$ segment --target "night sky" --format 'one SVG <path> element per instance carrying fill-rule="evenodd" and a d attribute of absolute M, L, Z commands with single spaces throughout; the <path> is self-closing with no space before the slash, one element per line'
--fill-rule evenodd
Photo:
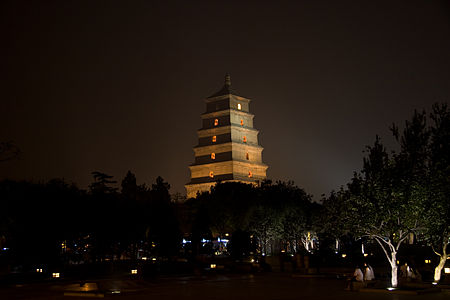
<path fill-rule="evenodd" d="M 361 168 L 364 146 L 373 143 L 376 133 L 390 146 L 394 145 L 388 127 L 394 122 L 402 124 L 416 109 L 429 111 L 433 102 L 448 102 L 450 94 L 450 1 L 314 1 L 2 1 L 0 5 L 1 63 L 0 141 L 13 141 L 23 151 L 20 159 L 0 164 L 0 178 L 25 179 L 41 181 L 59 177 L 85 188 L 92 181 L 91 172 L 97 170 L 112 175 L 120 181 L 129 169 L 135 173 L 139 183 L 151 184 L 159 174 L 172 185 L 171 192 L 185 193 L 184 186 L 189 180 L 188 166 L 195 159 L 192 149 L 197 143 L 197 131 L 201 126 L 200 114 L 205 111 L 204 99 L 223 87 L 225 73 L 230 73 L 233 87 L 237 94 L 252 99 L 250 110 L 255 114 L 255 127 L 260 130 L 259 141 L 264 148 L 263 161 L 269 165 L 268 178 L 275 180 L 292 180 L 317 199 L 344 184 Z"/>

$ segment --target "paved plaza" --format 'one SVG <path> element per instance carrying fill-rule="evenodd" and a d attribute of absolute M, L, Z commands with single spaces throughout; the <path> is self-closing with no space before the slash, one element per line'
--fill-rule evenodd
<path fill-rule="evenodd" d="M 79 283 L 67 281 L 27 284 L 0 288 L 0 299 L 85 299 L 89 297 L 99 297 L 119 299 L 221 299 L 227 300 L 250 299 L 266 299 L 277 300 L 300 299 L 394 299 L 398 300 L 405 299 L 450 299 L 450 293 L 445 291 L 438 293 L 430 293 L 421 295 L 401 294 L 387 292 L 353 292 L 344 290 L 346 282 L 342 279 L 332 278 L 293 277 L 286 273 L 259 273 L 255 274 L 236 274 L 228 275 L 214 274 L 193 276 L 160 278 L 151 280 L 115 280 L 111 279 L 95 281 L 86 285 L 84 294 L 80 293 Z"/>

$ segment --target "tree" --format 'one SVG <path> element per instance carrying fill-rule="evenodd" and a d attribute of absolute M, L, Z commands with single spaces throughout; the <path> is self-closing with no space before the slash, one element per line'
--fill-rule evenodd
<path fill-rule="evenodd" d="M 399 140 L 397 130 L 393 130 L 395 137 L 400 141 L 401 151 L 398 156 L 402 161 L 406 171 L 402 176 L 411 188 L 409 197 L 415 201 L 415 208 L 420 212 L 421 232 L 434 251 L 440 258 L 439 262 L 435 269 L 434 280 L 438 282 L 441 276 L 442 270 L 448 257 L 447 248 L 450 241 L 450 221 L 448 217 L 450 212 L 450 113 L 446 104 L 435 103 L 432 108 L 432 113 L 428 116 L 431 121 L 431 126 L 426 126 L 426 114 L 415 112 L 411 121 L 407 121 L 402 135 Z"/>
<path fill-rule="evenodd" d="M 353 218 L 351 210 L 348 209 L 347 202 L 350 196 L 348 189 L 341 187 L 340 190 L 331 192 L 330 196 L 324 199 L 321 207 L 322 211 L 319 217 L 318 223 L 320 224 L 318 227 L 319 234 L 321 238 L 321 244 L 323 244 L 324 240 L 329 240 L 333 241 L 333 251 L 337 251 L 342 237 L 346 236 L 352 232 L 351 223 L 352 218 Z"/>
<path fill-rule="evenodd" d="M 429 146 L 429 161 L 428 166 L 429 170 L 427 180 L 424 181 L 426 185 L 422 190 L 425 201 L 423 212 L 423 222 L 426 229 L 424 233 L 427 240 L 432 247 L 435 254 L 439 256 L 439 262 L 435 269 L 434 278 L 434 282 L 439 282 L 441 277 L 442 270 L 446 262 L 450 255 L 447 250 L 450 240 L 450 136 L 450 112 L 446 104 L 434 104 L 432 113 L 429 115 L 432 122 L 429 131 L 431 136 Z"/>
<path fill-rule="evenodd" d="M 127 198 L 130 199 L 136 198 L 138 190 L 138 188 L 135 174 L 134 174 L 130 171 L 129 170 L 121 183 L 121 194 Z"/>
<path fill-rule="evenodd" d="M 248 231 L 253 232 L 259 241 L 259 246 L 263 254 L 272 253 L 268 246 L 272 240 L 273 241 L 281 236 L 282 226 L 281 221 L 277 212 L 273 207 L 262 204 L 257 204 L 252 207 L 250 214 L 248 226 Z"/>
<path fill-rule="evenodd" d="M 178 220 L 176 218 L 174 206 L 171 201 L 171 197 L 169 192 L 170 188 L 170 184 L 164 181 L 163 177 L 157 176 L 155 184 L 152 184 L 152 188 L 150 192 L 150 196 L 151 201 L 150 205 L 151 213 L 150 212 L 151 217 L 148 237 L 155 241 L 160 255 L 165 255 L 167 256 L 176 254 L 181 244 L 181 237 Z"/>
<path fill-rule="evenodd" d="M 313 217 L 315 215 L 311 201 L 311 196 L 307 194 L 304 190 L 294 185 L 294 182 L 283 182 L 279 181 L 274 184 L 270 181 L 265 181 L 257 190 L 258 196 L 255 202 L 251 204 L 249 214 L 248 230 L 254 233 L 258 239 L 263 253 L 269 253 L 268 245 L 276 241 L 281 241 L 286 247 L 286 249 L 296 253 L 299 249 L 298 245 L 302 243 L 302 239 L 311 235 L 313 231 Z"/>
<path fill-rule="evenodd" d="M 93 251 L 94 259 L 98 259 L 103 260 L 108 254 L 112 254 L 110 250 L 116 248 L 116 234 L 120 229 L 120 223 L 116 220 L 120 220 L 121 214 L 119 208 L 119 196 L 117 193 L 117 188 L 110 185 L 117 183 L 112 178 L 114 177 L 98 171 L 91 172 L 95 181 L 89 185 L 91 201 L 91 207 L 88 219 L 91 232 L 93 236 Z"/>
<path fill-rule="evenodd" d="M 93 175 L 94 181 L 94 182 L 89 185 L 92 194 L 109 194 L 117 192 L 117 188 L 112 187 L 109 185 L 117 183 L 117 181 L 111 180 L 114 177 L 98 171 L 94 171 L 90 173 Z"/>
<path fill-rule="evenodd" d="M 378 136 L 373 146 L 367 147 L 368 155 L 364 160 L 362 174 L 356 174 L 349 185 L 349 193 L 344 205 L 351 211 L 349 222 L 355 233 L 361 236 L 367 236 L 375 240 L 381 247 L 391 267 L 391 286 L 396 288 L 398 284 L 397 275 L 397 254 L 401 245 L 408 237 L 410 233 L 417 230 L 419 223 L 419 213 L 416 209 L 415 201 L 411 196 L 411 187 L 401 175 L 405 173 L 404 165 L 399 157 L 389 157 Z"/>

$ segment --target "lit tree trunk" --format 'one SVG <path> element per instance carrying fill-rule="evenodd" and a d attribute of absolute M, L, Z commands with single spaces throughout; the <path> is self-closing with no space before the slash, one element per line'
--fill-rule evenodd
<path fill-rule="evenodd" d="M 398 274 L 397 260 L 396 258 L 397 252 L 402 242 L 405 238 L 399 239 L 401 240 L 397 243 L 397 247 L 395 247 L 391 241 L 392 240 L 384 240 L 383 237 L 379 236 L 374 236 L 375 239 L 382 248 L 390 264 L 391 268 L 391 286 L 395 288 L 398 286 Z"/>
<path fill-rule="evenodd" d="M 449 256 L 446 252 L 446 249 L 448 244 L 445 241 L 443 245 L 443 250 L 442 255 L 436 252 L 434 252 L 440 256 L 440 261 L 438 265 L 436 266 L 434 276 L 434 280 L 436 283 L 440 281 L 441 277 L 442 269 L 443 269 L 447 259 L 449 258 Z"/>
<path fill-rule="evenodd" d="M 396 254 L 397 254 L 394 250 L 391 254 L 391 258 L 390 262 L 391 266 L 391 283 L 392 287 L 397 287 L 398 283 L 398 277 L 397 279 L 398 270 L 396 258 Z"/>
<path fill-rule="evenodd" d="M 441 277 L 441 273 L 443 268 L 445 264 L 447 259 L 447 255 L 443 256 L 440 257 L 440 261 L 438 265 L 437 267 L 436 265 L 434 276 L 434 280 L 436 283 L 440 281 Z"/>

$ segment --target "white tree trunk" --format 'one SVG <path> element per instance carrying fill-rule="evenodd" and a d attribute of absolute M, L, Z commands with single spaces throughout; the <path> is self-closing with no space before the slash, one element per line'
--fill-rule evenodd
<path fill-rule="evenodd" d="M 398 269 L 396 259 L 396 253 L 394 250 L 391 254 L 391 258 L 390 262 L 391 266 L 391 284 L 393 288 L 396 288 L 398 284 L 398 277 L 397 279 Z"/>
<path fill-rule="evenodd" d="M 376 240 L 383 250 L 390 264 L 391 268 L 391 286 L 395 288 L 397 287 L 398 283 L 398 278 L 397 274 L 398 270 L 396 257 L 397 251 L 401 243 L 401 240 L 398 244 L 396 249 L 394 246 L 389 239 L 389 241 L 385 241 L 382 237 L 378 236 L 375 236 L 375 240 Z"/>
<path fill-rule="evenodd" d="M 436 265 L 434 276 L 434 282 L 439 282 L 441 278 L 442 269 L 443 269 L 447 259 L 448 255 L 444 255 L 440 256 L 440 261 L 438 265 L 437 267 Z"/>

